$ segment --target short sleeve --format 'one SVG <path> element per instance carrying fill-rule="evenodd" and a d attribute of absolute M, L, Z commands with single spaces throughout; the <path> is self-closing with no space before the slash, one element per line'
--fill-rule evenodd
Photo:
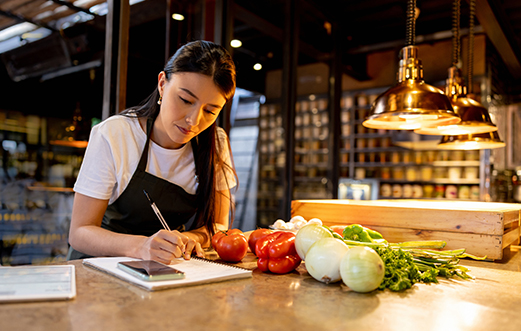
<path fill-rule="evenodd" d="M 100 128 L 100 125 L 93 127 L 91 131 L 88 144 L 80 170 L 74 187 L 74 191 L 85 195 L 91 197 L 99 199 L 110 199 L 117 181 L 114 162 L 110 145 Z"/>
<path fill-rule="evenodd" d="M 220 169 L 216 169 L 216 190 L 220 191 L 230 189 L 236 186 L 237 184 L 234 172 L 234 165 L 229 146 L 230 146 L 228 137 L 226 133 L 222 128 L 218 127 L 216 131 L 219 141 L 218 148 L 220 148 L 218 152 L 219 156 L 224 160 L 224 166 Z"/>

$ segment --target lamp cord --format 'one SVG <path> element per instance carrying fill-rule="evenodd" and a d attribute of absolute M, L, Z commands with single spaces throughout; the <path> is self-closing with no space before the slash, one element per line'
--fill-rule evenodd
<path fill-rule="evenodd" d="M 411 46 L 415 45 L 415 16 L 416 0 L 408 0 L 407 7 L 407 13 L 406 34 L 406 45 L 404 46 Z"/>
<path fill-rule="evenodd" d="M 470 10 L 469 27 L 469 35 L 468 58 L 468 83 L 467 81 L 468 89 L 468 94 L 472 93 L 473 79 L 473 65 L 474 53 L 473 55 L 474 49 L 474 24 L 475 4 L 475 0 L 470 0 L 469 3 Z"/>
<path fill-rule="evenodd" d="M 454 0 L 453 7 L 452 33 L 453 41 L 453 51 L 452 66 L 457 67 L 459 62 L 461 46 L 460 41 L 460 0 Z"/>

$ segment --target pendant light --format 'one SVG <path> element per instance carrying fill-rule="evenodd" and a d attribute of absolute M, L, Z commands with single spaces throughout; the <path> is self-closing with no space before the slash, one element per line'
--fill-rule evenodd
<path fill-rule="evenodd" d="M 443 136 L 440 143 L 438 144 L 437 148 L 447 150 L 467 150 L 490 149 L 500 148 L 505 147 L 505 143 L 501 140 L 497 131 L 492 132 L 484 133 L 477 134 L 457 135 L 449 135 Z"/>
<path fill-rule="evenodd" d="M 460 64 L 460 39 L 459 35 L 460 25 L 460 0 L 454 0 L 453 21 L 453 50 L 452 67 L 448 69 L 449 74 L 446 83 L 445 93 L 449 98 L 456 113 L 461 118 L 461 122 L 457 124 L 437 126 L 425 126 L 415 130 L 414 133 L 429 135 L 461 135 L 477 133 L 483 133 L 497 131 L 497 127 L 492 122 L 488 111 L 485 107 L 475 100 L 466 96 L 467 93 L 461 73 Z M 472 84 L 471 79 L 468 84 Z"/>
<path fill-rule="evenodd" d="M 459 123 L 461 120 L 454 111 L 449 99 L 441 90 L 424 82 L 423 77 L 423 70 L 421 61 L 418 57 L 418 48 L 414 45 L 415 31 L 415 18 L 416 0 L 408 0 L 407 9 L 407 26 L 406 45 L 401 51 L 401 57 L 397 79 L 397 83 L 377 98 L 373 104 L 370 114 L 362 124 L 367 128 L 382 129 L 411 130 L 427 125 L 433 126 Z"/>
<path fill-rule="evenodd" d="M 505 143 L 500 138 L 496 126 L 496 130 L 491 132 L 471 134 L 447 135 L 443 136 L 438 146 L 439 149 L 464 150 L 487 149 L 492 149 L 505 147 Z M 468 100 L 472 100 L 476 104 L 484 108 L 484 107 L 472 98 L 473 64 L 474 40 L 474 22 L 475 0 L 470 0 L 469 4 L 470 8 L 468 59 L 468 88 L 469 92 L 467 96 Z"/>

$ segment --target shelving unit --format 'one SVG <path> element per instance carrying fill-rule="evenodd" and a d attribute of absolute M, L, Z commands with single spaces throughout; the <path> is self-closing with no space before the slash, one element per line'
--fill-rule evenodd
<path fill-rule="evenodd" d="M 72 209 L 73 197 L 72 187 L 83 158 L 87 142 L 61 137 L 57 139 L 56 135 L 50 135 L 51 131 L 58 132 L 68 132 L 64 130 L 49 130 L 49 120 L 32 116 L 25 116 L 15 113 L 16 125 L 0 127 L 0 136 L 11 145 L 9 153 L 4 153 L 0 158 L 2 165 L 0 191 L 0 265 L 44 264 L 65 261 L 68 248 L 67 240 Z M 12 113 L 2 115 L 14 117 Z"/>
<path fill-rule="evenodd" d="M 261 106 L 259 113 L 259 176 L 257 198 L 257 224 L 263 226 L 267 226 L 273 223 L 280 213 L 281 203 L 283 191 L 282 184 L 282 174 L 285 161 L 284 140 L 282 125 L 282 120 L 279 103 L 271 102 Z"/>
<path fill-rule="evenodd" d="M 407 148 L 400 141 L 413 133 L 390 130 L 378 130 L 365 128 L 362 124 L 370 109 L 370 105 L 384 89 L 344 92 L 341 99 L 340 128 L 339 177 L 363 181 L 367 179 L 376 180 L 379 184 L 377 198 L 382 199 L 409 198 L 483 200 L 483 186 L 485 181 L 481 177 L 486 173 L 485 154 L 479 151 L 447 151 L 435 150 L 435 140 L 430 148 Z M 294 199 L 331 199 L 333 190 L 329 182 L 331 176 L 328 162 L 331 154 L 329 147 L 329 123 L 328 100 L 326 95 L 309 95 L 298 98 L 295 111 L 295 136 Z M 257 223 L 260 227 L 272 224 L 281 214 L 281 207 L 283 187 L 282 175 L 285 164 L 284 135 L 279 104 L 275 100 L 260 106 L 260 154 Z"/>

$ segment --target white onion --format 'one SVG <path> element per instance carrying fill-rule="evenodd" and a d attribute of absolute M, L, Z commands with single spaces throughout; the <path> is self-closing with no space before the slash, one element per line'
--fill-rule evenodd
<path fill-rule="evenodd" d="M 309 224 L 314 224 L 323 225 L 323 222 L 318 218 L 313 218 L 309 220 L 308 223 Z"/>
<path fill-rule="evenodd" d="M 283 229 L 286 223 L 284 220 L 280 219 L 278 219 L 278 221 L 277 219 L 273 225 L 274 228 L 277 229 Z"/>
<path fill-rule="evenodd" d="M 291 223 L 288 222 L 284 223 L 282 227 L 279 229 L 293 230 L 294 228 L 294 223 Z"/>
<path fill-rule="evenodd" d="M 293 228 L 297 230 L 298 230 L 305 226 L 306 224 L 307 226 L 307 221 L 303 220 L 297 220 L 289 224 L 293 224 Z"/>
<path fill-rule="evenodd" d="M 292 223 L 294 223 L 298 221 L 306 221 L 304 217 L 299 215 L 295 215 L 297 216 L 293 216 L 290 220 L 289 222 Z"/>
<path fill-rule="evenodd" d="M 320 225 L 316 224 L 307 224 L 299 230 L 296 236 L 295 240 L 295 244 L 296 250 L 299 256 L 303 260 L 305 260 L 306 254 L 311 246 L 320 239 L 325 238 L 333 238 L 331 232 Z"/>
<path fill-rule="evenodd" d="M 305 264 L 307 270 L 310 275 L 317 280 L 326 283 L 326 284 L 336 282 L 341 280 L 340 269 L 340 264 L 344 255 L 348 252 L 349 248 L 343 241 L 335 238 L 323 238 L 314 243 L 307 252 Z"/>
<path fill-rule="evenodd" d="M 381 258 L 375 250 L 369 247 L 361 246 L 356 247 L 352 247 L 343 257 L 340 264 L 340 272 L 342 280 L 348 287 L 357 292 L 369 292 L 378 288 L 382 281 L 385 274 L 385 265 Z"/>

